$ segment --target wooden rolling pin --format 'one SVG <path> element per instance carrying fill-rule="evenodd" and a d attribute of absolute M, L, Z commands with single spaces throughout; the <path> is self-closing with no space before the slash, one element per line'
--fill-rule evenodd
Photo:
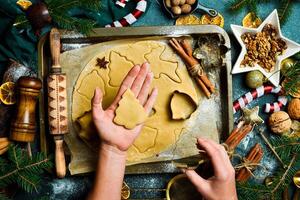
<path fill-rule="evenodd" d="M 36 120 L 35 116 L 36 110 L 36 104 L 42 84 L 38 78 L 26 77 L 20 77 L 20 78 L 17 82 L 17 100 L 16 111 L 12 120 L 11 127 L 10 138 L 15 141 L 24 142 L 33 142 L 36 130 Z"/>
<path fill-rule="evenodd" d="M 59 31 L 55 28 L 53 28 L 50 33 L 50 47 L 52 58 L 52 65 L 48 79 L 48 110 L 49 124 L 50 134 L 54 135 L 55 149 L 55 155 L 56 173 L 59 178 L 63 178 L 66 173 L 66 168 L 65 157 L 63 148 L 64 134 L 68 134 L 68 120 L 67 103 L 66 80 L 66 74 L 62 73 L 62 70 L 59 62 L 60 50 L 60 36 Z"/>

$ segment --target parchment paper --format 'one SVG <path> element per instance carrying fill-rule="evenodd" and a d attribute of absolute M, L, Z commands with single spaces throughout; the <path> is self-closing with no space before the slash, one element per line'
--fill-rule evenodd
<path fill-rule="evenodd" d="M 101 43 L 62 53 L 60 60 L 63 70 L 67 75 L 67 79 L 69 114 L 69 123 L 70 131 L 68 135 L 66 135 L 65 140 L 71 153 L 71 161 L 69 165 L 69 170 L 72 175 L 77 174 L 90 172 L 94 170 L 98 158 L 96 153 L 93 151 L 78 137 L 75 125 L 71 119 L 72 98 L 73 88 L 80 73 L 89 61 L 96 56 L 99 52 L 104 51 L 113 46 L 129 41 L 147 40 L 147 38 L 142 39 L 131 39 L 119 41 L 113 41 Z M 220 103 L 219 87 L 220 79 L 219 71 L 216 70 L 209 73 L 210 78 L 215 84 L 217 93 L 211 99 L 202 98 L 197 109 L 186 122 L 184 127 L 186 132 L 179 139 L 174 145 L 164 152 L 160 154 L 159 158 L 155 157 L 140 161 L 139 163 L 145 163 L 170 160 L 188 157 L 191 156 L 196 155 L 198 152 L 195 145 L 197 137 L 203 137 L 212 139 L 219 142 L 219 132 L 218 127 L 220 127 L 221 117 L 220 111 L 222 111 Z M 155 40 L 166 42 L 170 38 L 164 37 L 155 37 Z M 133 165 L 138 163 L 129 163 Z M 201 89 L 197 88 L 198 92 Z"/>

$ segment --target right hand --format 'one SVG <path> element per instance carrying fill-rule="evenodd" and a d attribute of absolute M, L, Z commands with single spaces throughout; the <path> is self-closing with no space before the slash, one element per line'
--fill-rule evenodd
<path fill-rule="evenodd" d="M 206 151 L 211 160 L 213 166 L 214 172 L 214 176 L 206 180 L 200 176 L 193 170 L 188 170 L 190 169 L 185 170 L 185 173 L 189 179 L 195 186 L 196 188 L 201 194 L 205 200 L 237 200 L 237 197 L 235 181 L 235 171 L 232 165 L 225 149 L 222 145 L 218 144 L 211 140 L 206 139 L 198 138 L 197 143 L 198 141 L 198 148 Z"/>

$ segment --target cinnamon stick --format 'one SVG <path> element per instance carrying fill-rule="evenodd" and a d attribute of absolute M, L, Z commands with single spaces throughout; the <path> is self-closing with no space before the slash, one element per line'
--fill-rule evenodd
<path fill-rule="evenodd" d="M 228 148 L 232 150 L 236 148 L 236 147 L 241 141 L 252 129 L 252 125 L 248 124 L 245 124 L 247 125 L 243 125 L 241 128 L 237 128 L 233 130 L 231 134 L 224 143 L 228 145 Z"/>
<path fill-rule="evenodd" d="M 263 156 L 263 151 L 260 145 L 258 144 L 256 144 L 250 151 L 246 157 L 246 160 L 250 162 L 252 170 L 256 168 L 254 165 L 258 164 L 261 160 Z M 246 166 L 240 170 L 237 175 L 236 178 L 237 181 L 244 182 L 248 180 L 250 178 L 251 174 L 249 170 L 249 169 L 246 168 Z"/>
<path fill-rule="evenodd" d="M 209 90 L 207 89 L 205 85 L 201 79 L 196 79 L 196 81 L 198 84 L 202 89 L 205 95 L 209 98 L 210 98 L 211 94 Z"/>
<path fill-rule="evenodd" d="M 207 77 L 206 75 L 198 75 L 201 80 L 203 81 L 206 86 L 210 91 L 212 93 L 216 92 L 215 91 L 215 87 L 214 86 Z"/>
<path fill-rule="evenodd" d="M 175 49 L 178 54 L 184 61 L 188 66 L 187 67 L 189 71 L 189 72 L 194 71 L 194 68 L 199 65 L 199 62 L 193 57 L 192 52 L 192 48 L 188 41 L 182 41 L 181 44 L 174 38 L 173 37 L 170 41 L 171 46 Z M 209 80 L 204 72 L 200 75 L 198 74 L 195 78 L 198 84 L 204 92 L 208 99 L 215 90 L 213 85 Z M 200 79 L 201 81 L 198 80 Z"/>
<path fill-rule="evenodd" d="M 187 40 L 185 39 L 184 38 L 181 42 L 182 45 L 184 49 L 188 56 L 193 57 L 193 51 L 191 46 Z"/>

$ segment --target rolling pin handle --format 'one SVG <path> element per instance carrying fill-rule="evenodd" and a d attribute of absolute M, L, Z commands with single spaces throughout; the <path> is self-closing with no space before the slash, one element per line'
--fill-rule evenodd
<path fill-rule="evenodd" d="M 50 32 L 50 49 L 52 57 L 52 68 L 61 68 L 59 61 L 60 57 L 60 45 L 61 47 L 60 38 L 60 34 L 57 28 L 52 28 Z"/>
<path fill-rule="evenodd" d="M 63 146 L 63 139 L 54 139 L 55 143 L 55 157 L 56 169 L 56 173 L 58 178 L 64 178 L 66 174 L 66 167 L 64 151 Z"/>

